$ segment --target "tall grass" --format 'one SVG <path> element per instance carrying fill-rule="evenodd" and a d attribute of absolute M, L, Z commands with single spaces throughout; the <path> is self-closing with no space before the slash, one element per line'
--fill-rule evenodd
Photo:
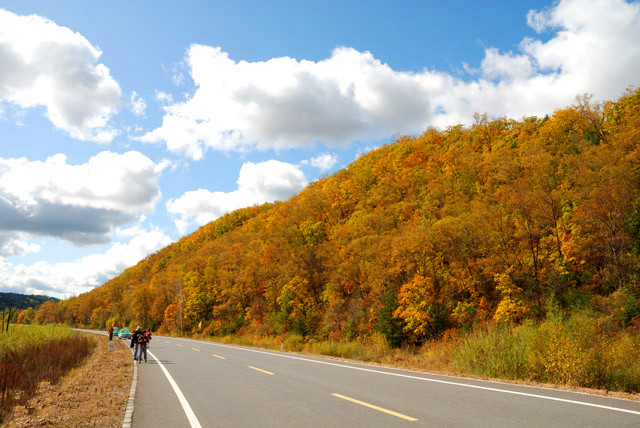
<path fill-rule="evenodd" d="M 286 336 L 230 335 L 214 338 L 214 340 L 247 346 L 324 355 L 393 365 L 406 368 L 464 375 L 476 375 L 509 380 L 527 380 L 564 385 L 629 392 L 640 392 L 640 336 L 637 331 L 621 329 L 612 325 L 611 320 L 587 311 L 565 316 L 556 314 L 541 322 L 530 322 L 522 325 L 506 324 L 488 324 L 466 333 L 452 331 L 420 348 L 395 349 L 390 347 L 382 335 L 376 334 L 351 341 L 315 341 L 293 333 Z"/>
<path fill-rule="evenodd" d="M 55 382 L 71 369 L 77 366 L 89 353 L 95 345 L 95 340 L 85 335 L 80 334 L 68 328 L 49 326 L 45 327 L 19 326 L 0 336 L 0 422 L 15 404 L 23 404 L 32 396 L 41 381 Z"/>
<path fill-rule="evenodd" d="M 596 317 L 586 312 L 573 315 L 569 318 L 553 317 L 539 324 L 529 324 L 517 326 L 497 325 L 486 326 L 465 337 L 451 357 L 455 366 L 460 372 L 507 379 L 528 379 L 547 383 L 631 392 L 640 392 L 640 336 L 629 331 L 612 331 Z"/>

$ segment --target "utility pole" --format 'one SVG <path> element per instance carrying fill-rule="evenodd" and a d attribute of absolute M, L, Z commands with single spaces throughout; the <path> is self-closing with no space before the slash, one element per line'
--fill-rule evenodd
<path fill-rule="evenodd" d="M 12 307 L 9 308 L 9 313 L 7 319 L 6 330 L 8 333 L 9 327 L 9 326 L 11 315 Z"/>
<path fill-rule="evenodd" d="M 183 334 L 183 321 L 182 302 L 182 287 L 180 286 L 179 302 L 180 312 L 180 325 L 181 337 Z"/>
<path fill-rule="evenodd" d="M 180 318 L 180 329 L 181 337 L 183 334 L 183 321 L 182 300 L 182 282 L 181 280 L 175 283 L 176 292 L 178 295 Z"/>

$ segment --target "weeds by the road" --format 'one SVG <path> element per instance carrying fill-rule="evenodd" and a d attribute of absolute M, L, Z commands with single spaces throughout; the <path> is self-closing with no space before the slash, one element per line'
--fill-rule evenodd
<path fill-rule="evenodd" d="M 490 378 L 588 388 L 637 394 L 640 390 L 640 334 L 634 329 L 614 329 L 604 320 L 586 311 L 567 317 L 553 316 L 542 322 L 519 325 L 506 324 L 502 325 L 490 324 L 477 327 L 469 333 L 449 333 L 420 347 L 396 349 L 389 346 L 383 336 L 375 333 L 367 338 L 345 342 L 325 340 L 321 341 L 311 341 L 301 336 L 293 334 L 282 337 L 269 337 L 248 335 L 218 337 L 214 339 L 221 342 L 321 355 L 391 365 L 405 368 L 460 375 L 472 375 Z"/>
<path fill-rule="evenodd" d="M 55 382 L 62 376 L 81 362 L 95 346 L 95 341 L 70 329 L 52 326 L 42 327 L 18 326 L 3 335 L 0 339 L 0 422 L 14 405 L 24 403 L 32 396 L 41 381 Z"/>
<path fill-rule="evenodd" d="M 115 350 L 108 351 L 108 339 L 106 335 L 91 335 L 98 344 L 81 365 L 71 370 L 56 383 L 40 382 L 33 397 L 21 406 L 14 406 L 13 411 L 2 428 L 31 428 L 37 426 L 43 426 L 59 428 L 77 428 L 86 427 L 115 428 L 121 427 L 130 390 L 133 371 L 133 367 L 130 350 L 126 343 L 115 340 Z"/>
<path fill-rule="evenodd" d="M 540 324 L 527 324 L 513 327 L 499 326 L 487 326 L 462 339 L 452 357 L 457 368 L 462 372 L 477 374 L 496 378 L 515 379 L 528 379 L 548 383 L 636 393 L 640 391 L 640 335 L 625 330 L 614 333 L 610 331 L 596 318 L 587 313 L 573 315 L 567 319 L 553 317 Z"/>

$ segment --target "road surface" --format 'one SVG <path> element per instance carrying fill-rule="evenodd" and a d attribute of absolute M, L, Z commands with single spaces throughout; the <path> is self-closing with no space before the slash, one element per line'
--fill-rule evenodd
<path fill-rule="evenodd" d="M 445 427 L 640 427 L 640 402 L 561 391 L 435 375 L 321 358 L 184 339 L 154 336 L 146 364 L 139 364 L 133 424 L 135 428 L 158 427 L 408 427 L 414 426 Z"/>

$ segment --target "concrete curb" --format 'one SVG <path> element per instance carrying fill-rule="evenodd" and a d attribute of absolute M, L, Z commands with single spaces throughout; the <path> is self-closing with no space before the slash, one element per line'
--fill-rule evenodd
<path fill-rule="evenodd" d="M 125 414 L 122 427 L 125 428 L 132 428 L 132 418 L 134 409 L 136 389 L 137 388 L 138 370 L 138 364 L 134 361 L 133 363 L 134 367 L 134 371 L 130 393 L 127 405 L 125 410 Z"/>

